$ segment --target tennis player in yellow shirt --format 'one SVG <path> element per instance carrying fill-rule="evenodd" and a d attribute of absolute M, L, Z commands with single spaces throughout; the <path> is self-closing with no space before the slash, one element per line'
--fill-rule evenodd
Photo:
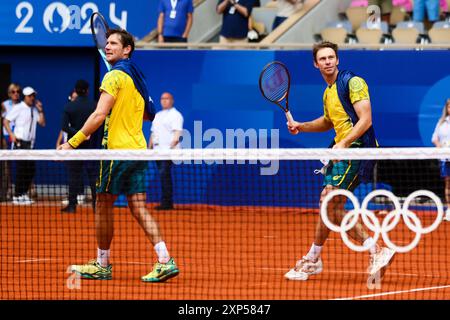
<path fill-rule="evenodd" d="M 144 117 L 152 121 L 155 113 L 153 104 L 150 99 L 144 76 L 138 67 L 130 59 L 135 47 L 133 36 L 125 30 L 109 30 L 106 48 L 106 57 L 112 68 L 105 76 L 101 85 L 101 95 L 96 110 L 88 119 L 80 131 L 59 149 L 64 150 L 75 149 L 105 122 L 103 145 L 104 149 L 140 149 L 145 150 L 147 145 L 142 129 Z M 72 265 L 72 272 L 79 274 L 82 278 L 95 279 L 112 279 L 112 266 L 110 262 L 110 247 L 113 236 L 113 205 L 119 194 L 126 194 L 129 208 L 148 238 L 154 246 L 158 259 L 151 272 L 140 279 L 145 282 L 162 282 L 178 275 L 179 271 L 163 240 L 156 222 L 146 209 L 146 194 L 145 175 L 148 163 L 144 161 L 124 161 L 108 160 L 101 162 L 100 174 L 97 183 L 97 203 L 95 215 L 98 248 L 97 259 L 82 265 Z"/>
<path fill-rule="evenodd" d="M 319 70 L 327 85 L 323 97 L 324 115 L 310 122 L 294 122 L 288 125 L 289 131 L 293 134 L 300 132 L 322 132 L 334 129 L 336 134 L 331 147 L 336 148 L 348 148 L 377 147 L 378 145 L 372 125 L 372 113 L 368 87 L 365 80 L 348 71 L 339 71 L 338 45 L 330 42 L 324 42 L 315 45 L 313 49 L 314 65 Z M 373 162 L 356 160 L 331 161 L 326 167 L 321 201 L 333 190 L 342 189 L 353 191 L 360 182 L 370 181 L 373 171 Z M 322 273 L 323 265 L 320 256 L 324 245 L 330 231 L 319 216 L 314 241 L 308 253 L 296 263 L 295 267 L 284 275 L 288 280 L 307 280 L 310 276 Z M 354 228 L 348 231 L 349 235 L 355 240 L 369 249 L 370 257 L 368 272 L 373 279 L 378 274 L 383 276 L 387 267 L 392 261 L 395 251 L 389 248 L 380 248 L 359 222 Z M 335 196 L 328 204 L 328 215 L 333 222 L 339 224 L 345 214 L 345 196 Z"/>

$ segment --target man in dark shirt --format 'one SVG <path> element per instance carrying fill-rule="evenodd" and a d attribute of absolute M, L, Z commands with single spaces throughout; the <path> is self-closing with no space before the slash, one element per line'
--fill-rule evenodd
<path fill-rule="evenodd" d="M 248 32 L 248 22 L 253 6 L 255 0 L 219 0 L 216 10 L 218 14 L 223 14 L 223 20 L 219 43 L 244 43 L 248 42 L 247 36 Z"/>
<path fill-rule="evenodd" d="M 87 119 L 96 108 L 96 102 L 88 99 L 89 85 L 85 80 L 78 80 L 75 86 L 75 90 L 78 96 L 76 99 L 70 102 L 65 105 L 61 124 L 62 130 L 68 134 L 68 139 L 75 135 L 82 127 Z M 84 193 L 83 168 L 86 170 L 92 195 L 93 206 L 95 209 L 96 189 L 96 182 L 98 171 L 98 166 L 96 161 L 68 161 L 69 181 L 69 204 L 60 212 L 69 213 L 75 213 L 77 204 L 77 195 Z M 101 128 L 95 133 L 89 139 L 80 145 L 78 149 L 96 149 L 100 147 L 101 141 Z"/>

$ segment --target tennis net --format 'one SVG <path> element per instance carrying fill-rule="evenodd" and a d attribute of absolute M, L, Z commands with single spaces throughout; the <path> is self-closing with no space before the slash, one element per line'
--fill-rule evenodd
<path fill-rule="evenodd" d="M 154 300 L 243 299 L 281 300 L 312 299 L 450 299 L 450 225 L 445 198 L 445 179 L 441 177 L 441 166 L 450 156 L 450 150 L 429 148 L 381 149 L 198 149 L 159 151 L 97 150 L 57 151 L 49 150 L 26 150 L 0 151 L 1 177 L 0 200 L 0 299 L 150 299 Z M 144 219 L 150 234 L 145 233 L 137 220 L 145 207 L 157 223 L 163 239 L 180 273 L 163 283 L 151 282 L 166 279 L 149 276 L 145 283 L 140 278 L 151 272 L 158 258 L 151 241 L 160 242 L 150 233 L 152 222 Z M 114 236 L 110 248 L 111 273 L 105 268 L 82 274 L 75 267 L 97 257 L 97 248 L 108 242 L 108 224 L 113 223 Z M 110 196 L 95 196 L 88 184 L 95 180 L 107 192 L 121 191 L 140 194 L 143 182 L 146 199 L 120 195 L 109 206 Z M 330 232 L 320 254 L 321 266 L 314 260 L 318 255 L 316 228 L 318 220 Z M 321 200 L 324 179 L 340 188 Z M 304 255 L 308 257 L 296 272 L 289 272 Z M 106 281 L 83 279 L 87 276 L 113 278 Z M 360 174 L 362 165 L 367 169 L 367 181 Z M 381 268 L 374 273 L 375 263 Z M 322 229 L 320 238 L 327 234 Z"/>

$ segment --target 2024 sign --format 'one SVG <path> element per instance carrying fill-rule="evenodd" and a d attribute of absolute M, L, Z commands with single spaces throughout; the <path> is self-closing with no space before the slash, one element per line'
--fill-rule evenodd
<path fill-rule="evenodd" d="M 53 2 L 46 7 L 43 13 L 42 21 L 45 28 L 49 33 L 62 33 L 68 30 L 79 30 L 79 34 L 90 34 L 90 23 L 89 19 L 92 13 L 100 11 L 98 7 L 94 2 L 87 2 L 81 6 L 73 5 L 68 6 L 61 2 Z M 29 34 L 34 33 L 34 27 L 30 25 L 35 11 L 33 4 L 27 1 L 19 2 L 16 8 L 15 13 L 19 23 L 15 30 L 15 33 Z M 124 29 L 127 29 L 128 12 L 123 10 L 120 14 L 120 19 L 116 14 L 116 3 L 110 3 L 109 8 L 109 18 L 112 23 Z"/>

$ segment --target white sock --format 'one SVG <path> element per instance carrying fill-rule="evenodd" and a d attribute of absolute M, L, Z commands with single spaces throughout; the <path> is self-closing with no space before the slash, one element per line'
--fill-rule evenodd
<path fill-rule="evenodd" d="M 109 266 L 110 262 L 109 263 L 110 257 L 110 249 L 106 250 L 103 250 L 98 248 L 97 258 L 97 262 L 103 267 L 105 267 Z"/>
<path fill-rule="evenodd" d="M 374 240 L 372 237 L 368 237 L 363 243 L 364 248 L 365 247 L 368 247 L 369 249 L 370 254 L 375 254 L 377 250 L 375 241 Z"/>
<path fill-rule="evenodd" d="M 164 241 L 161 241 L 154 246 L 155 251 L 158 257 L 158 261 L 161 263 L 166 263 L 170 260 L 170 256 L 165 243 Z"/>
<path fill-rule="evenodd" d="M 314 243 L 313 243 L 309 251 L 306 256 L 308 260 L 317 260 L 319 257 L 321 253 L 323 246 L 318 246 Z"/>

